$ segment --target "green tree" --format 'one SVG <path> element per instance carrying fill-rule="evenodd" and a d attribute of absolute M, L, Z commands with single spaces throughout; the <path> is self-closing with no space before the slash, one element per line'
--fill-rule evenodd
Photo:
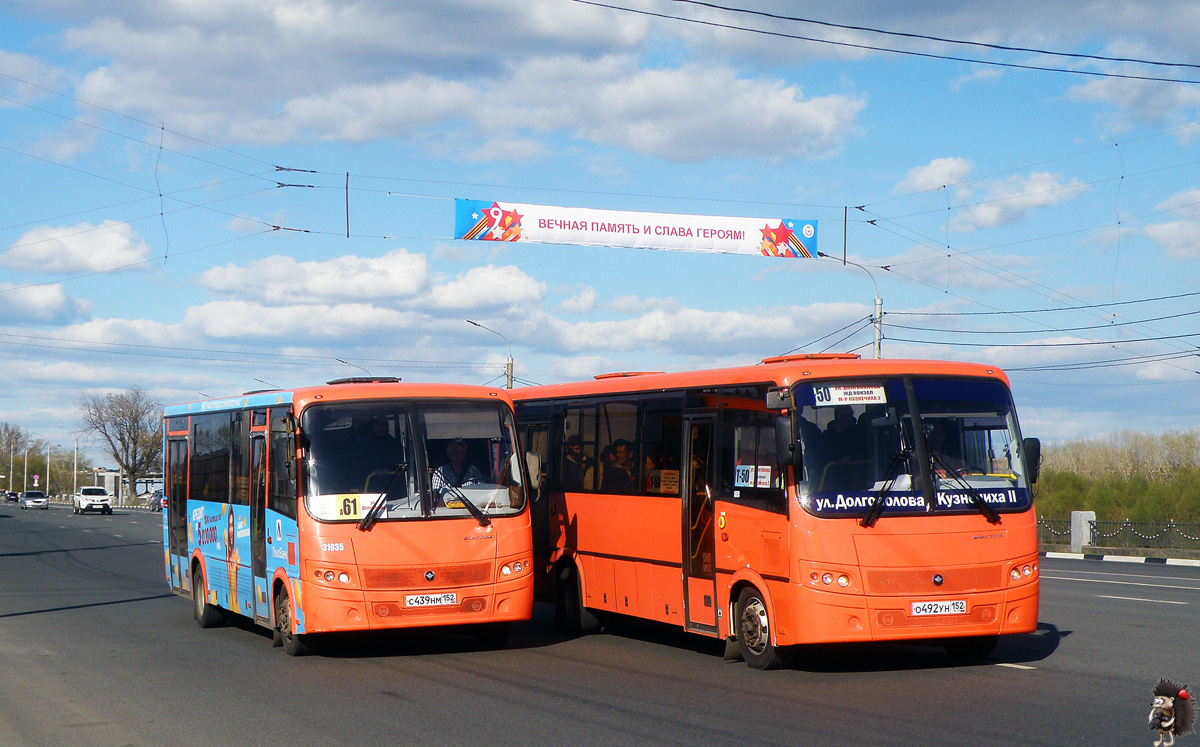
<path fill-rule="evenodd" d="M 137 480 L 156 470 L 161 465 L 163 435 L 160 403 L 151 399 L 144 390 L 135 387 L 123 392 L 103 395 L 93 394 L 82 396 L 80 404 L 80 414 L 85 428 L 103 437 L 109 451 L 132 487 Z"/>

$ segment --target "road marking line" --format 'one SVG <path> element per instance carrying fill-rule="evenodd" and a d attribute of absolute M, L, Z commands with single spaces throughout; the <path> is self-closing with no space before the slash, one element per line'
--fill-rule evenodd
<path fill-rule="evenodd" d="M 994 666 L 1010 668 L 1021 670 L 1035 670 L 1038 668 L 1031 666 L 1012 663 L 998 663 Z"/>
<path fill-rule="evenodd" d="M 1119 600 L 1157 603 L 1183 605 L 1188 605 L 1189 603 L 1181 601 L 1163 600 L 1117 596 L 1103 595 L 1097 595 L 1098 598 L 1102 598 Z"/>
<path fill-rule="evenodd" d="M 1193 591 L 1200 591 L 1200 588 L 1193 586 L 1184 586 L 1124 581 L 1118 581 L 1103 579 L 1093 579 L 1073 578 L 1050 576 L 1042 575 L 1041 579 L 1060 580 L 1065 580 L 1077 582 L 1104 583 L 1108 584 L 1140 586 L 1164 589 L 1177 589 Z"/>
<path fill-rule="evenodd" d="M 1124 573 L 1093 571 L 1078 571 L 1066 569 L 1054 569 L 1052 573 L 1068 573 L 1095 576 L 1117 577 L 1146 579 L 1150 578 L 1158 580 L 1176 580 L 1193 581 L 1198 580 L 1194 577 L 1184 577 L 1164 576 L 1148 575 L 1144 573 Z"/>

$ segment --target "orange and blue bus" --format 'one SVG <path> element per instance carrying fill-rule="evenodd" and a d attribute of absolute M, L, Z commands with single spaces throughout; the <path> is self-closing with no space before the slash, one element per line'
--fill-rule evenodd
<path fill-rule="evenodd" d="M 519 457 L 512 403 L 504 390 L 462 385 L 408 384 L 392 378 L 340 379 L 321 386 L 247 393 L 241 396 L 166 407 L 164 542 L 167 580 L 173 592 L 192 599 L 194 617 L 202 628 L 214 625 L 236 613 L 274 631 L 274 641 L 292 655 L 305 653 L 322 633 L 452 625 L 492 647 L 505 643 L 514 621 L 530 619 L 533 599 L 532 544 L 525 461 Z"/>
<path fill-rule="evenodd" d="M 782 666 L 798 645 L 835 642 L 934 641 L 956 655 L 986 656 L 1001 636 L 1036 630 L 1039 598 L 1038 552 L 1032 490 L 1041 449 L 1037 438 L 1022 439 L 1006 375 L 995 366 L 916 360 L 861 360 L 855 354 L 781 356 L 747 367 L 679 373 L 608 373 L 590 381 L 524 388 L 512 392 L 526 449 L 538 454 L 545 474 L 533 518 L 537 591 L 554 599 L 557 620 L 573 632 L 598 630 L 607 615 L 626 615 L 677 625 L 690 632 L 725 639 L 727 656 L 761 669 Z"/>

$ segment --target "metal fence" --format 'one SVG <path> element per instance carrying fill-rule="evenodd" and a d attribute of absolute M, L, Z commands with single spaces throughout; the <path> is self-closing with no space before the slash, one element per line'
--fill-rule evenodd
<path fill-rule="evenodd" d="M 1069 545 L 1071 541 L 1071 519 L 1048 519 L 1038 517 L 1038 537 L 1039 545 Z"/>
<path fill-rule="evenodd" d="M 1092 526 L 1092 545 L 1100 547 L 1174 548 L 1183 549 L 1200 549 L 1200 523 L 1184 523 L 1168 522 L 1164 523 L 1119 521 L 1093 521 Z"/>
<path fill-rule="evenodd" d="M 1090 521 L 1091 538 L 1090 547 L 1114 548 L 1181 549 L 1200 550 L 1200 523 L 1111 521 Z M 1071 544 L 1071 521 L 1067 519 L 1052 519 L 1038 518 L 1038 538 L 1040 544 L 1058 545 Z"/>

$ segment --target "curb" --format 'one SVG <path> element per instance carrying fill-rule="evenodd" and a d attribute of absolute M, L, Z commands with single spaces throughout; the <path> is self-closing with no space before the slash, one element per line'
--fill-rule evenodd
<path fill-rule="evenodd" d="M 1039 555 L 1049 558 L 1133 563 L 1162 564 L 1166 565 L 1200 567 L 1200 559 L 1181 559 L 1100 554 L 1061 552 L 1044 552 Z"/>

